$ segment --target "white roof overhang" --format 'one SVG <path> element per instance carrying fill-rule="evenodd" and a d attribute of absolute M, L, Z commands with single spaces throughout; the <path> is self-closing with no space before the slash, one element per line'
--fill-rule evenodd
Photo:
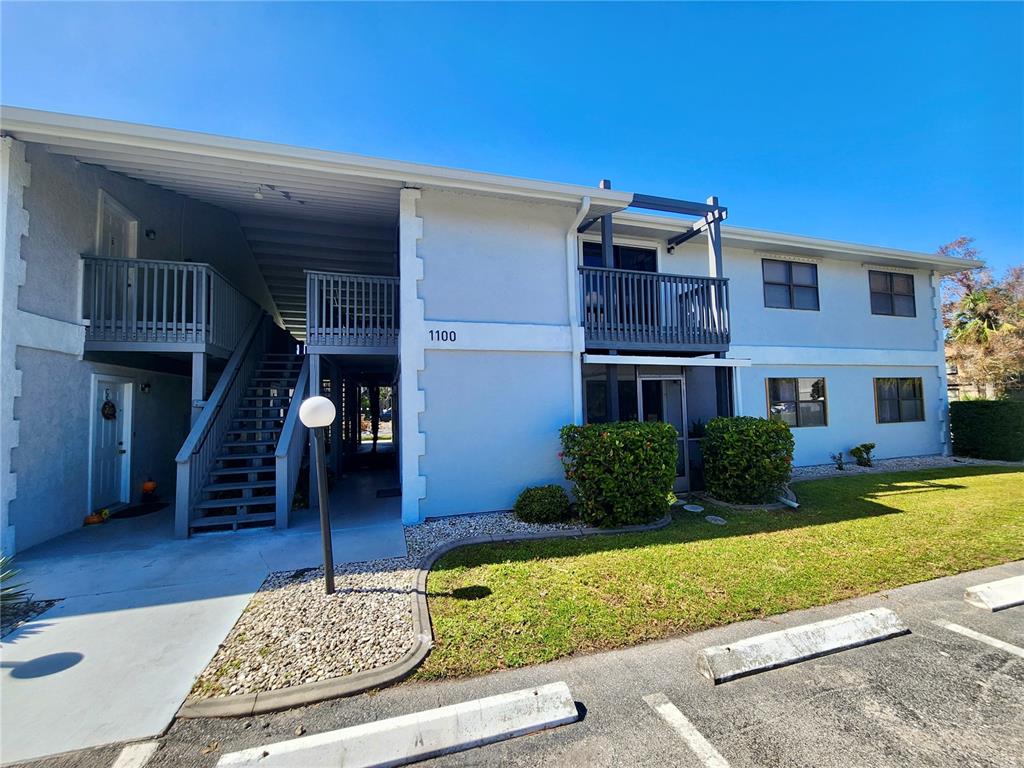
<path fill-rule="evenodd" d="M 985 266 L 981 260 L 967 260 L 924 253 L 746 228 L 722 225 L 723 245 L 763 252 L 766 256 L 774 254 L 808 257 L 823 257 L 883 266 L 933 270 L 945 274 Z M 614 232 L 623 236 L 664 240 L 687 231 L 691 228 L 691 221 L 686 218 L 652 215 L 630 212 L 620 212 L 613 215 Z M 699 239 L 691 242 L 700 243 Z"/>
<path fill-rule="evenodd" d="M 398 190 L 404 187 L 448 189 L 517 198 L 579 204 L 585 196 L 591 197 L 591 211 L 595 216 L 627 207 L 632 193 L 396 161 L 84 117 L 10 107 L 0 108 L 0 130 L 19 140 L 41 144 L 54 153 L 66 155 L 248 215 L 273 215 L 379 225 L 397 223 Z"/>

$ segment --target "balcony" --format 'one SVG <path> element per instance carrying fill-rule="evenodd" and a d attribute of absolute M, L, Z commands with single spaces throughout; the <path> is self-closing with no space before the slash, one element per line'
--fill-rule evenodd
<path fill-rule="evenodd" d="M 306 340 L 308 351 L 314 354 L 396 354 L 398 338 L 399 277 L 377 276 L 314 271 L 307 271 Z"/>
<path fill-rule="evenodd" d="M 245 329 L 259 310 L 258 306 L 240 292 L 209 264 L 141 259 L 124 259 L 84 256 L 83 299 L 83 316 L 86 321 L 85 350 L 95 351 L 204 352 L 224 357 L 230 355 Z"/>
<path fill-rule="evenodd" d="M 701 354 L 727 351 L 730 340 L 727 279 L 678 275 L 594 267 L 580 267 L 581 311 L 587 348 L 608 349 L 689 352 Z"/>

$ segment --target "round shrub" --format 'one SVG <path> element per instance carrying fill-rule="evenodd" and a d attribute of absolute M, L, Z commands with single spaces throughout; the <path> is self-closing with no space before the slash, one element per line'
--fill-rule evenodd
<path fill-rule="evenodd" d="M 589 525 L 601 527 L 617 527 L 651 522 L 665 516 L 674 498 L 672 491 L 675 478 L 678 447 L 678 434 L 671 425 L 658 422 L 621 422 L 583 425 L 568 425 L 561 429 L 562 457 L 566 478 L 572 482 L 580 517 Z"/>
<path fill-rule="evenodd" d="M 1024 401 L 1002 400 L 976 400 L 950 403 L 950 425 L 954 455 L 986 459 L 1014 461 L 1024 460 Z"/>
<path fill-rule="evenodd" d="M 520 493 L 515 502 L 513 510 L 517 518 L 524 522 L 531 523 L 552 523 L 569 521 L 571 515 L 569 498 L 562 486 L 552 485 L 526 488 Z"/>
<path fill-rule="evenodd" d="M 731 503 L 752 504 L 774 501 L 780 489 L 791 477 L 794 442 L 789 426 L 783 423 L 755 417 L 718 417 L 709 422 L 702 448 L 706 488 L 712 497 Z"/>

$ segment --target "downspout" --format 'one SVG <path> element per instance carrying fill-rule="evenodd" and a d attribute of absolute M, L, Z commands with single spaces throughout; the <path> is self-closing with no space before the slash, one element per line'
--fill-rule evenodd
<path fill-rule="evenodd" d="M 572 371 L 572 411 L 574 424 L 583 424 L 582 355 L 585 346 L 583 329 L 581 324 L 579 306 L 579 283 L 577 229 L 588 214 L 591 206 L 591 197 L 583 196 L 580 207 L 567 232 L 566 239 L 566 254 L 568 317 L 571 343 Z"/>

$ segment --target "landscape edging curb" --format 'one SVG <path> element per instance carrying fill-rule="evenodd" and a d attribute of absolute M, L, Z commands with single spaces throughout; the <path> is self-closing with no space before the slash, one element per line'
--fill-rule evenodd
<path fill-rule="evenodd" d="M 411 674 L 425 659 L 433 646 L 433 635 L 427 599 L 427 579 L 430 569 L 441 557 L 458 548 L 480 544 L 624 534 L 655 531 L 668 526 L 673 520 L 669 511 L 663 518 L 651 524 L 628 526 L 614 529 L 578 528 L 521 534 L 475 536 L 442 544 L 424 556 L 418 565 L 413 594 L 413 644 L 400 659 L 378 668 L 336 678 L 293 686 L 268 692 L 240 694 L 194 701 L 185 700 L 175 716 L 183 719 L 253 716 L 353 695 L 398 682 Z"/>

